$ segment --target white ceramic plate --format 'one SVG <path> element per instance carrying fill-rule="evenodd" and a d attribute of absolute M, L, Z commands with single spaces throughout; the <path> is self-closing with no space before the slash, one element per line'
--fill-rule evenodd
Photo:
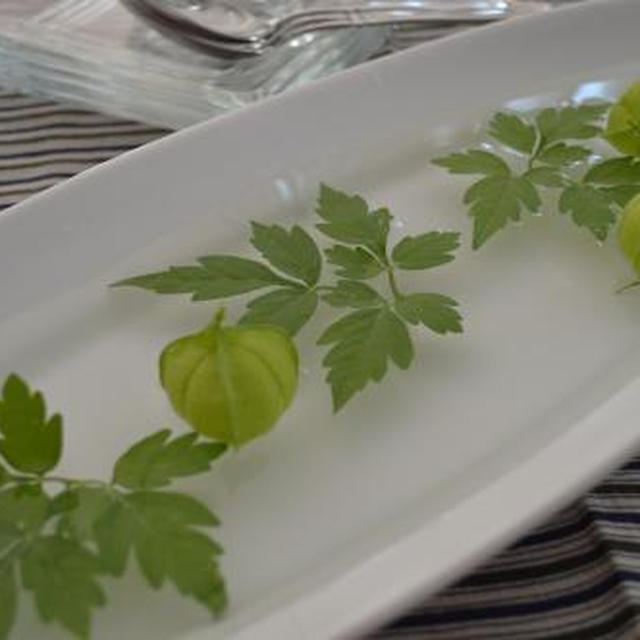
<path fill-rule="evenodd" d="M 384 383 L 362 394 L 334 418 L 313 341 L 320 324 L 311 325 L 300 337 L 306 371 L 296 403 L 274 433 L 221 462 L 212 474 L 183 484 L 214 507 L 224 523 L 217 534 L 227 550 L 224 562 L 232 603 L 225 621 L 213 625 L 205 612 L 168 589 L 149 593 L 134 572 L 110 590 L 110 606 L 96 615 L 94 638 L 287 639 L 334 637 L 370 628 L 416 598 L 440 587 L 596 480 L 640 443 L 639 294 L 616 296 L 611 291 L 630 274 L 613 245 L 600 247 L 561 217 L 549 215 L 510 228 L 474 255 L 466 248 L 453 264 L 424 275 L 423 287 L 452 295 L 461 301 L 467 325 L 463 337 L 417 337 L 417 362 L 410 372 L 393 371 Z M 608 0 L 467 34 L 360 67 L 327 81 L 169 137 L 108 163 L 6 212 L 0 218 L 0 376 L 16 370 L 45 391 L 52 407 L 66 415 L 68 435 L 62 472 L 106 477 L 114 459 L 133 439 L 167 424 L 180 428 L 156 382 L 156 355 L 168 340 L 205 322 L 214 305 L 105 287 L 115 279 L 209 253 L 242 250 L 249 219 L 290 221 L 309 218 L 319 180 L 387 205 L 410 233 L 436 227 L 462 229 L 468 246 L 470 223 L 459 201 L 465 183 L 429 166 L 429 156 L 472 139 L 474 126 L 495 106 L 527 95 L 599 95 L 614 81 L 640 74 L 636 51 L 640 8 L 636 0 Z M 15 636 L 19 638 L 45 637 L 26 604 Z"/>

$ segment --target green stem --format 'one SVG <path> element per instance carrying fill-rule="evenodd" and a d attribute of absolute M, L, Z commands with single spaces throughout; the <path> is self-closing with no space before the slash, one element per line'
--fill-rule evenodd
<path fill-rule="evenodd" d="M 215 330 L 219 329 L 224 319 L 226 311 L 224 307 L 220 307 L 216 312 L 213 320 L 211 324 L 211 328 Z"/>
<path fill-rule="evenodd" d="M 533 152 L 529 158 L 527 165 L 527 172 L 533 168 L 533 165 L 542 151 L 545 145 L 542 135 L 539 135 L 534 146 Z"/>
<path fill-rule="evenodd" d="M 402 298 L 402 294 L 398 288 L 393 268 L 389 264 L 386 270 L 387 272 L 388 280 L 391 291 L 396 301 Z"/>
<path fill-rule="evenodd" d="M 640 280 L 635 280 L 617 289 L 615 292 L 617 294 L 621 293 L 629 289 L 634 288 L 640 286 Z"/>
<path fill-rule="evenodd" d="M 8 474 L 8 484 L 24 485 L 25 484 L 39 484 L 52 483 L 61 484 L 67 487 L 82 486 L 88 486 L 104 488 L 110 487 L 112 484 L 98 480 L 76 480 L 71 478 L 67 478 L 59 476 L 38 476 L 20 475 Z"/>

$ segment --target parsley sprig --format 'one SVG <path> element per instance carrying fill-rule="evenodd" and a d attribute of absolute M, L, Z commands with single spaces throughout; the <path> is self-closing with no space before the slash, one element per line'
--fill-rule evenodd
<path fill-rule="evenodd" d="M 489 123 L 488 134 L 494 140 L 493 150 L 472 149 L 435 159 L 433 163 L 454 173 L 483 176 L 468 188 L 463 197 L 474 223 L 472 246 L 477 249 L 511 221 L 519 221 L 525 212 L 539 212 L 542 202 L 541 191 L 552 190 L 558 193 L 558 211 L 563 214 L 569 214 L 576 225 L 587 228 L 600 242 L 606 239 L 621 209 L 640 189 L 640 165 L 634 157 L 620 156 L 598 161 L 591 165 L 587 161 L 594 159 L 594 148 L 584 145 L 585 141 L 601 138 L 603 119 L 611 105 L 601 103 L 575 105 L 543 109 L 532 115 L 500 112 L 495 114 Z"/>
<path fill-rule="evenodd" d="M 459 242 L 459 233 L 433 231 L 400 239 L 392 248 L 389 244 L 390 227 L 393 217 L 387 208 L 371 209 L 364 198 L 321 185 L 316 210 L 319 220 L 315 228 L 334 243 L 322 250 L 311 234 L 297 224 L 288 229 L 276 224 L 268 225 L 252 222 L 251 243 L 265 261 L 229 255 L 212 255 L 199 258 L 196 265 L 170 267 L 166 270 L 119 281 L 115 286 L 133 286 L 163 294 L 191 294 L 193 301 L 222 299 L 261 290 L 267 291 L 248 301 L 239 324 L 274 324 L 282 327 L 293 336 L 312 318 L 321 301 L 337 309 L 349 309 L 319 336 L 318 344 L 330 348 L 322 363 L 328 369 L 327 380 L 331 388 L 334 410 L 339 410 L 359 391 L 372 381 L 378 382 L 386 375 L 390 361 L 401 369 L 408 369 L 413 359 L 413 344 L 407 325 L 421 325 L 439 334 L 462 332 L 462 321 L 455 299 L 436 293 L 404 292 L 399 282 L 399 272 L 431 269 L 452 261 Z M 325 259 L 334 272 L 322 280 Z"/>
<path fill-rule="evenodd" d="M 186 494 L 164 490 L 174 479 L 207 471 L 214 460 L 224 453 L 225 445 L 199 440 L 195 433 L 172 438 L 168 430 L 159 431 L 137 442 L 116 461 L 111 482 L 63 477 L 51 474 L 61 458 L 63 439 L 63 422 L 59 414 L 48 417 L 42 393 L 32 391 L 20 377 L 11 374 L 5 381 L 0 399 L 0 576 L 0 639 L 8 639 L 17 614 L 20 589 L 31 593 L 39 616 L 46 623 L 56 622 L 79 638 L 88 638 L 93 610 L 107 603 L 102 579 L 106 576 L 122 576 L 133 554 L 147 583 L 155 589 L 170 581 L 182 595 L 193 597 L 217 616 L 224 609 L 226 602 L 225 586 L 216 560 L 223 550 L 205 531 L 218 524 L 218 519 L 205 504 Z"/>

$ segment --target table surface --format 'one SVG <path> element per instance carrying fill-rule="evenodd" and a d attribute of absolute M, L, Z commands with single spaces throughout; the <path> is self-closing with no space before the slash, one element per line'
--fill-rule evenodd
<path fill-rule="evenodd" d="M 391 624 L 370 635 L 371 639 L 418 639 L 465 640 L 503 638 L 522 640 L 576 640 L 640 638 L 640 460 L 640 456 L 610 475 L 602 484 L 458 583 L 421 603 Z M 166 134 L 163 130 L 35 98 L 0 92 L 0 210 L 87 168 Z"/>

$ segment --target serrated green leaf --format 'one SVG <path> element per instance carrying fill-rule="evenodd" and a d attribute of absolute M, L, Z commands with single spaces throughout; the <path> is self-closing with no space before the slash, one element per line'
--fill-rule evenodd
<path fill-rule="evenodd" d="M 587 139 L 595 137 L 602 129 L 597 124 L 610 105 L 598 104 L 600 105 L 585 105 L 543 109 L 537 114 L 536 122 L 545 146 L 555 141 L 573 139 Z"/>
<path fill-rule="evenodd" d="M 350 280 L 339 280 L 335 286 L 327 293 L 323 295 L 323 300 L 332 306 L 340 308 L 348 307 L 355 308 L 362 308 L 378 306 L 385 304 L 385 300 L 380 296 L 376 290 L 363 282 Z"/>
<path fill-rule="evenodd" d="M 362 389 L 371 381 L 379 382 L 386 375 L 389 359 L 402 369 L 408 369 L 413 357 L 413 347 L 405 325 L 396 314 L 386 307 L 362 309 L 343 317 L 329 327 L 318 340 L 319 345 L 333 345 L 323 361 L 324 366 L 330 369 L 326 379 L 331 386 L 334 410 L 338 411 L 354 394 Z"/>
<path fill-rule="evenodd" d="M 204 503 L 187 494 L 161 491 L 139 491 L 126 495 L 127 503 L 135 508 L 150 522 L 158 522 L 160 526 L 199 526 L 210 527 L 219 525 L 219 520 Z"/>
<path fill-rule="evenodd" d="M 17 604 L 18 598 L 14 563 L 0 561 L 0 640 L 8 640 L 9 636 L 14 624 L 17 611 Z"/>
<path fill-rule="evenodd" d="M 48 516 L 56 516 L 70 511 L 78 507 L 78 498 L 76 492 L 72 490 L 65 490 L 57 495 L 49 501 L 48 508 Z"/>
<path fill-rule="evenodd" d="M 56 621 L 79 638 L 89 638 L 92 609 L 103 605 L 105 601 L 103 592 L 98 582 L 99 566 L 96 556 L 76 542 L 57 536 L 47 535 L 36 538 L 21 557 L 22 582 L 25 588 L 33 592 L 37 611 L 44 622 Z"/>
<path fill-rule="evenodd" d="M 0 442 L 0 452 L 11 466 L 24 473 L 43 474 L 54 468 L 59 460 L 62 448 L 62 419 L 58 414 L 47 418 L 45 403 L 42 396 L 39 392 L 32 393 L 24 381 L 16 375 L 10 375 L 5 381 L 0 402 L 0 434 L 4 437 Z"/>
<path fill-rule="evenodd" d="M 308 322 L 315 312 L 318 304 L 318 296 L 316 292 L 299 287 L 283 287 L 275 290 L 252 300 L 248 303 L 246 312 L 239 320 L 239 324 L 268 324 L 280 326 L 293 336 Z"/>
<path fill-rule="evenodd" d="M 349 244 L 363 245 L 369 248 L 378 256 L 383 255 L 389 230 L 389 224 L 392 217 L 387 209 L 370 210 L 365 200 L 357 195 L 349 195 L 323 184 L 320 188 L 317 209 L 317 213 L 325 222 L 316 225 L 319 230 L 330 238 Z"/>
<path fill-rule="evenodd" d="M 631 184 L 629 185 L 619 185 L 599 187 L 598 190 L 613 202 L 623 209 L 631 199 L 640 193 L 640 184 Z"/>
<path fill-rule="evenodd" d="M 632 157 L 618 157 L 599 162 L 589 169 L 584 178 L 585 182 L 604 185 L 628 185 L 636 183 L 640 183 L 640 159 Z"/>
<path fill-rule="evenodd" d="M 560 187 L 564 186 L 564 181 L 561 174 L 559 173 L 557 169 L 550 167 L 537 167 L 527 171 L 523 177 L 530 181 L 533 184 L 548 187 Z"/>
<path fill-rule="evenodd" d="M 253 245 L 273 267 L 288 275 L 304 282 L 311 287 L 318 283 L 321 272 L 322 258 L 319 250 L 315 242 L 305 230 L 296 225 L 289 231 L 278 225 L 263 225 L 256 222 L 251 222 L 253 234 L 251 240 Z"/>
<path fill-rule="evenodd" d="M 470 214 L 474 219 L 473 248 L 476 249 L 483 245 L 490 237 L 505 226 L 509 220 L 519 221 L 523 207 L 532 212 L 539 210 L 540 204 L 540 198 L 533 184 L 523 177 L 515 177 L 489 176 L 472 185 L 467 191 L 464 199 L 465 203 L 470 204 Z"/>
<path fill-rule="evenodd" d="M 38 531 L 47 519 L 49 500 L 39 485 L 22 485 L 24 486 L 11 487 L 0 491 L 0 520 L 18 527 L 21 531 L 32 532 Z"/>
<path fill-rule="evenodd" d="M 399 314 L 408 322 L 413 325 L 422 324 L 436 333 L 441 334 L 462 332 L 462 318 L 455 308 L 459 304 L 453 299 L 443 295 L 431 293 L 417 293 L 403 296 L 396 301 L 396 308 Z"/>
<path fill-rule="evenodd" d="M 209 527 L 218 524 L 217 519 L 206 506 L 190 496 L 174 493 L 147 491 L 121 495 L 109 508 L 96 524 L 96 538 L 105 568 L 118 576 L 124 571 L 130 551 L 134 551 L 142 573 L 152 587 L 159 588 L 167 580 L 171 581 L 182 594 L 193 597 L 204 605 L 214 614 L 219 614 L 227 603 L 224 582 L 219 572 L 216 559 L 222 548 L 195 527 Z"/>
<path fill-rule="evenodd" d="M 460 234 L 453 232 L 430 232 L 415 236 L 408 236 L 404 238 L 393 248 L 392 259 L 395 265 L 402 269 L 412 270 L 427 269 L 448 263 L 454 259 L 453 253 L 460 245 L 459 238 Z"/>
<path fill-rule="evenodd" d="M 25 532 L 19 523 L 15 523 L 8 520 L 0 519 L 0 570 L 4 567 L 13 562 L 21 550 L 25 539 Z"/>
<path fill-rule="evenodd" d="M 587 148 L 574 145 L 568 145 L 562 141 L 546 148 L 537 158 L 540 162 L 554 166 L 559 167 L 570 165 L 577 162 L 585 161 L 591 155 L 591 151 Z"/>
<path fill-rule="evenodd" d="M 254 260 L 227 255 L 213 255 L 198 258 L 199 266 L 185 266 L 171 267 L 164 271 L 133 277 L 114 283 L 114 287 L 130 286 L 153 291 L 162 294 L 180 294 L 191 293 L 193 301 L 202 301 L 229 297 L 272 286 L 290 284 L 287 280 L 279 276 L 264 265 Z"/>
<path fill-rule="evenodd" d="M 501 158 L 495 154 L 481 150 L 468 150 L 470 151 L 459 153 L 453 153 L 447 156 L 441 158 L 437 158 L 432 161 L 435 165 L 448 169 L 450 173 L 457 174 L 481 174 L 489 176 L 509 176 L 511 171 L 507 163 Z"/>
<path fill-rule="evenodd" d="M 528 154 L 533 151 L 536 141 L 536 134 L 535 127 L 526 123 L 522 118 L 515 114 L 499 112 L 495 114 L 489 124 L 489 134 L 504 145 L 522 153 Z"/>
<path fill-rule="evenodd" d="M 612 205 L 612 200 L 593 186 L 584 184 L 576 184 L 568 187 L 562 192 L 559 203 L 560 213 L 570 213 L 575 223 L 579 226 L 583 226 L 589 229 L 597 239 L 602 240 L 606 239 L 609 230 L 616 220 L 616 214 Z"/>
<path fill-rule="evenodd" d="M 212 462 L 223 454 L 227 448 L 225 444 L 210 442 L 198 442 L 198 433 L 189 433 L 170 440 L 171 432 L 167 430 L 161 430 L 137 442 L 117 460 L 114 469 L 113 483 L 131 489 L 149 489 L 165 486 L 171 483 L 174 479 L 203 473 L 209 470 Z"/>
<path fill-rule="evenodd" d="M 330 264 L 337 266 L 336 275 L 343 278 L 360 279 L 368 279 L 376 276 L 383 272 L 385 268 L 375 256 L 365 249 L 361 247 L 349 247 L 342 245 L 335 245 L 324 251 Z"/>
<path fill-rule="evenodd" d="M 124 496 L 107 497 L 107 502 L 100 502 L 100 499 L 94 496 L 96 502 L 88 503 L 84 533 L 88 534 L 88 539 L 95 539 L 99 552 L 99 561 L 102 570 L 116 577 L 121 576 L 125 571 L 132 547 L 136 524 L 136 516 L 125 500 Z"/>
<path fill-rule="evenodd" d="M 81 542 L 95 539 L 95 526 L 97 522 L 111 505 L 116 495 L 107 487 L 80 486 L 71 490 L 75 498 L 76 505 L 73 509 L 62 514 L 58 522 L 58 531 Z"/>

